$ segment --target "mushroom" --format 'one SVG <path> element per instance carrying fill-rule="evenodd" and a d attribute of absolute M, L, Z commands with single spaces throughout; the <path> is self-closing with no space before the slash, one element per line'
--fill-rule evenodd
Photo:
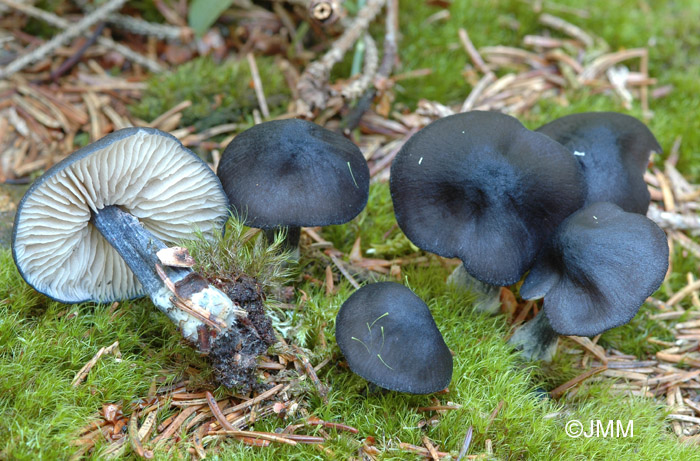
<path fill-rule="evenodd" d="M 547 136 L 526 129 L 517 119 L 501 113 L 474 111 L 449 116 L 433 122 L 418 132 L 404 144 L 391 166 L 390 189 L 398 224 L 409 239 L 418 247 L 445 257 L 457 257 L 462 260 L 466 272 L 481 282 L 499 286 L 517 282 L 534 261 L 537 254 L 558 224 L 570 214 L 582 206 L 585 194 L 585 185 L 577 163 L 568 150 Z"/>
<path fill-rule="evenodd" d="M 381 282 L 365 285 L 351 295 L 340 308 L 336 320 L 336 340 L 351 370 L 363 378 L 385 389 L 415 394 L 426 394 L 436 392 L 447 387 L 451 380 L 453 365 L 452 356 L 441 335 L 427 305 L 407 287 L 394 282 Z"/>
<path fill-rule="evenodd" d="M 146 295 L 179 327 L 183 336 L 206 352 L 225 345 L 221 340 L 243 312 L 227 296 L 189 268 L 164 266 L 156 254 L 170 243 L 193 237 L 196 228 L 206 236 L 222 228 L 227 218 L 228 201 L 215 175 L 206 164 L 171 135 L 151 128 L 127 128 L 115 132 L 75 152 L 44 173 L 28 190 L 18 205 L 12 237 L 12 253 L 18 270 L 27 283 L 50 298 L 63 303 L 94 301 L 103 303 Z"/>
<path fill-rule="evenodd" d="M 662 153 L 662 149 L 655 137 L 646 125 L 632 116 L 611 112 L 590 112 L 569 115 L 555 120 L 535 130 L 561 143 L 573 153 L 581 166 L 587 187 L 586 205 L 598 202 L 612 202 L 626 211 L 645 215 L 650 202 L 650 195 L 643 177 L 652 152 Z"/>
<path fill-rule="evenodd" d="M 229 199 L 234 213 L 244 220 L 246 225 L 263 229 L 270 240 L 274 239 L 275 232 L 286 228 L 285 246 L 289 249 L 297 250 L 301 227 L 340 224 L 350 221 L 365 207 L 368 198 L 369 182 L 369 170 L 365 159 L 357 146 L 343 136 L 311 122 L 295 119 L 263 122 L 237 135 L 226 148 L 219 163 L 217 173 Z"/>
<path fill-rule="evenodd" d="M 541 313 L 536 319 L 538 327 L 532 326 L 525 333 L 513 335 L 512 343 L 521 346 L 530 358 L 545 358 L 552 341 L 552 332 L 562 335 L 593 336 L 629 322 L 636 314 L 645 300 L 659 288 L 667 272 L 669 251 L 665 233 L 652 221 L 641 214 L 626 212 L 616 205 L 608 202 L 599 202 L 588 206 L 568 217 L 559 227 L 535 263 L 521 287 L 520 294 L 525 299 L 544 298 L 543 309 L 546 320 Z M 551 326 L 549 332 L 544 322 Z"/>

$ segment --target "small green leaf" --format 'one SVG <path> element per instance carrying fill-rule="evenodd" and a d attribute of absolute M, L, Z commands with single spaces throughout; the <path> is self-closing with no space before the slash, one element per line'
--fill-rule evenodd
<path fill-rule="evenodd" d="M 230 7 L 234 0 L 193 0 L 189 6 L 188 15 L 188 20 L 189 26 L 193 29 L 197 36 L 201 37 L 211 27 L 221 14 L 225 10 Z"/>

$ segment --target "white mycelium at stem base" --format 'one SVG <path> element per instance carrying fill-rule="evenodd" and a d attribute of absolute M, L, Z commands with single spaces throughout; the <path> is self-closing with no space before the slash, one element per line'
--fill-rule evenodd
<path fill-rule="evenodd" d="M 156 306 L 180 327 L 182 335 L 191 342 L 199 342 L 199 328 L 205 325 L 202 316 L 220 332 L 226 331 L 243 311 L 230 300 L 224 293 L 212 286 L 190 268 L 161 266 L 156 252 L 167 246 L 145 229 L 135 217 L 114 206 L 108 206 L 93 214 L 91 222 L 109 244 L 116 250 L 132 271 Z M 186 308 L 204 310 L 199 318 L 189 312 Z M 173 300 L 179 297 L 186 306 L 176 306 Z M 170 286 L 163 281 L 163 275 L 167 278 Z"/>

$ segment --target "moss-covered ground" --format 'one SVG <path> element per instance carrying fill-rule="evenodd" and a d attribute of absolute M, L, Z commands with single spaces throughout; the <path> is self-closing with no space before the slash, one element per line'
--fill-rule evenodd
<path fill-rule="evenodd" d="M 449 347 L 455 352 L 455 370 L 449 394 L 439 396 L 440 401 L 458 403 L 462 409 L 448 411 L 433 423 L 424 424 L 431 414 L 416 412 L 417 407 L 432 405 L 431 397 L 378 392 L 337 363 L 342 359 L 333 338 L 335 314 L 353 289 L 342 277 L 333 297 L 311 282 L 296 283 L 310 297 L 299 311 L 275 311 L 289 339 L 311 350 L 313 363 L 330 354 L 334 359 L 320 371 L 320 378 L 331 388 L 327 405 L 308 388 L 308 411 L 324 419 L 340 421 L 358 428 L 362 436 L 374 436 L 386 459 L 412 459 L 416 456 L 398 450 L 398 441 L 420 444 L 425 434 L 445 451 L 459 451 L 467 427 L 475 427 L 471 453 L 481 453 L 487 439 L 492 440 L 495 459 L 660 459 L 683 460 L 700 459 L 700 449 L 679 443 L 665 418 L 668 410 L 653 399 L 622 397 L 609 393 L 610 381 L 595 382 L 556 402 L 543 396 L 542 389 L 550 390 L 580 373 L 562 345 L 553 364 L 523 363 L 503 340 L 508 328 L 503 316 L 490 317 L 471 312 L 469 297 L 444 285 L 449 269 L 431 257 L 431 265 L 403 265 L 404 282 L 428 303 Z M 74 435 L 106 402 L 128 402 L 146 395 L 154 379 L 179 380 L 190 366 L 202 369 L 200 386 L 208 380 L 206 363 L 181 341 L 173 325 L 146 300 L 121 302 L 118 307 L 90 304 L 67 306 L 50 301 L 27 286 L 17 272 L 8 249 L 0 253 L 0 459 L 67 459 L 75 452 Z M 673 84 L 674 90 L 667 97 L 650 102 L 655 116 L 647 122 L 667 152 L 681 135 L 679 169 L 695 183 L 700 177 L 700 3 L 693 0 L 667 2 L 593 0 L 584 4 L 591 17 L 581 18 L 551 10 L 606 40 L 613 50 L 642 46 L 650 49 L 650 73 L 662 84 Z M 432 77 L 401 81 L 397 101 L 411 108 L 420 97 L 447 103 L 463 100 L 470 88 L 460 73 L 468 59 L 458 44 L 457 29 L 465 26 L 477 47 L 498 44 L 519 46 L 524 35 L 541 31 L 530 3 L 517 0 L 454 0 L 449 19 L 426 25 L 423 20 L 439 10 L 420 0 L 401 1 L 401 70 L 432 68 Z M 322 236 L 347 253 L 360 235 L 363 251 L 375 249 L 374 256 L 399 257 L 415 251 L 395 226 L 387 184 L 373 185 L 368 208 L 351 223 L 322 230 Z M 656 309 L 646 305 L 630 324 L 605 333 L 599 344 L 642 357 L 655 351 L 646 338 L 671 339 L 670 333 L 649 317 Z M 609 96 L 579 90 L 568 93 L 569 107 L 562 107 L 547 99 L 522 118 L 530 128 L 567 113 L 591 110 L 622 110 L 619 102 Z M 252 448 L 228 440 L 219 453 L 219 459 L 320 459 L 331 455 L 307 446 Z M 566 421 L 615 420 L 634 421 L 634 437 L 569 438 L 565 431 Z M 78 388 L 70 384 L 76 373 L 98 350 L 118 340 L 123 358 L 103 357 Z M 698 260 L 677 250 L 667 285 L 676 289 L 685 284 L 685 274 L 698 269 Z M 356 456 L 361 437 L 340 433 L 326 444 L 338 460 Z M 326 262 L 302 255 L 300 267 L 322 279 Z M 170 453 L 156 452 L 156 459 L 187 458 L 186 446 L 178 445 Z M 254 425 L 260 431 L 290 423 L 268 418 Z M 583 7 L 579 1 L 560 0 L 557 5 Z M 505 402 L 491 424 L 488 417 L 501 401 Z M 327 349 L 320 346 L 319 332 L 327 339 Z M 630 114 L 642 115 L 637 104 Z"/>

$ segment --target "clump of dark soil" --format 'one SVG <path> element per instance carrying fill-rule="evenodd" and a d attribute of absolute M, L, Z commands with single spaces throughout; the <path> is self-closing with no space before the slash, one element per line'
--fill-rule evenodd
<path fill-rule="evenodd" d="M 218 280 L 217 287 L 248 313 L 247 318 L 240 319 L 237 324 L 225 334 L 213 340 L 208 356 L 211 362 L 217 382 L 229 388 L 235 388 L 245 392 L 252 390 L 257 391 L 264 387 L 256 378 L 257 362 L 258 356 L 265 354 L 270 345 L 276 342 L 274 331 L 270 319 L 266 316 L 264 306 L 264 295 L 256 280 L 248 276 L 242 275 L 233 280 L 225 281 Z"/>

